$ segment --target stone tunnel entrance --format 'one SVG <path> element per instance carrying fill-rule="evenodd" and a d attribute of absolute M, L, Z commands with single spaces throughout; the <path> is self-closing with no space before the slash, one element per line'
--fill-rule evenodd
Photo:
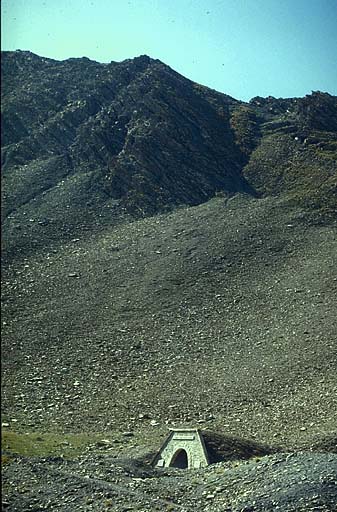
<path fill-rule="evenodd" d="M 170 464 L 170 467 L 173 467 L 183 469 L 187 469 L 188 467 L 188 459 L 187 452 L 183 449 L 179 449 L 181 450 L 177 450 L 177 451 L 173 457 Z"/>
<path fill-rule="evenodd" d="M 152 464 L 159 467 L 170 467 L 184 469 L 200 468 L 208 465 L 209 463 L 206 447 L 201 432 L 197 429 L 184 429 L 172 429 L 171 432 L 159 451 L 153 459 Z"/>

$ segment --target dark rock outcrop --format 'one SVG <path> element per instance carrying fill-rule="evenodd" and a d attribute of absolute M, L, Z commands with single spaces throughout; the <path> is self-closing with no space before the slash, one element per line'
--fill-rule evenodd
<path fill-rule="evenodd" d="M 253 195 L 291 193 L 293 200 L 330 212 L 334 209 L 334 196 L 337 140 L 336 135 L 336 98 L 326 93 L 316 92 L 302 99 L 253 98 L 248 105 L 186 79 L 158 60 L 143 56 L 117 63 L 102 64 L 83 58 L 58 61 L 41 57 L 25 51 L 2 52 L 2 147 L 4 240 L 7 252 L 12 255 L 50 244 L 52 240 L 71 237 L 80 231 L 90 231 L 104 225 L 113 225 L 126 215 L 134 218 L 168 211 L 177 206 L 201 204 L 217 194 L 229 195 L 236 192 L 246 192 Z M 41 234 L 37 227 L 45 218 L 50 221 Z"/>

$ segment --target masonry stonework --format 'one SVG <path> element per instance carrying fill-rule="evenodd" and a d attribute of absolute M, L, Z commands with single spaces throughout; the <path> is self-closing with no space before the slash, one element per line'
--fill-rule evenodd
<path fill-rule="evenodd" d="M 173 429 L 159 451 L 153 462 L 154 465 L 160 467 L 175 467 L 183 469 L 200 468 L 208 465 L 209 463 L 207 452 L 201 432 L 197 429 Z"/>

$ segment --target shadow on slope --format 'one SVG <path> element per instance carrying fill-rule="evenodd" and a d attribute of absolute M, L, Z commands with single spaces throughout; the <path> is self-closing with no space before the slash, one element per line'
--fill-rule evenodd
<path fill-rule="evenodd" d="M 245 460 L 255 457 L 259 457 L 272 454 L 281 451 L 281 448 L 260 443 L 254 440 L 225 435 L 219 432 L 207 431 L 202 431 L 202 434 L 209 458 L 210 463 L 232 460 Z"/>

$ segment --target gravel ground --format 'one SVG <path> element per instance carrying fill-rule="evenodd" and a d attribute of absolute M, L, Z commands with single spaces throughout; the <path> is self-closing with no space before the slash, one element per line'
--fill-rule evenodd
<path fill-rule="evenodd" d="M 46 433 L 105 432 L 105 437 L 119 439 L 123 431 L 132 431 L 140 447 L 161 440 L 171 426 L 195 425 L 236 436 L 249 437 L 263 443 L 280 444 L 288 450 L 311 443 L 336 431 L 336 328 L 336 225 L 310 224 L 301 210 L 290 208 L 278 198 L 252 200 L 245 196 L 238 196 L 227 201 L 220 197 L 202 205 L 147 219 L 78 239 L 4 268 L 3 276 L 3 419 L 13 431 Z"/>
<path fill-rule="evenodd" d="M 62 511 L 98 511 L 107 510 L 122 512 L 130 510 L 147 511 L 165 510 L 174 511 L 244 512 L 263 511 L 297 512 L 302 511 L 337 511 L 337 458 L 336 454 L 299 452 L 295 453 L 280 453 L 244 462 L 224 462 L 211 465 L 201 470 L 155 469 L 136 461 L 105 456 L 91 455 L 68 461 L 61 458 L 30 459 L 18 457 L 4 467 L 3 478 L 3 510 L 7 512 L 21 512 L 49 510 Z"/>

